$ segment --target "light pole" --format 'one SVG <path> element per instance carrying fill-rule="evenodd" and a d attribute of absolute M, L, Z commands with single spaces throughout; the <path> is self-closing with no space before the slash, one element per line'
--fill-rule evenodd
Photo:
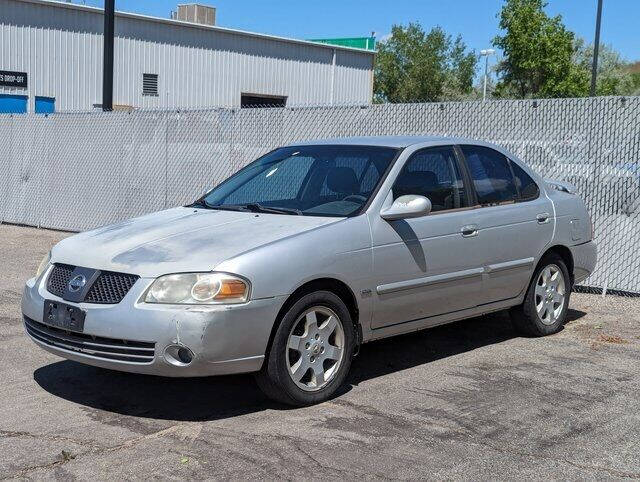
<path fill-rule="evenodd" d="M 484 79 L 483 98 L 483 102 L 487 101 L 486 100 L 487 87 L 488 73 L 488 60 L 489 56 L 495 54 L 495 50 L 493 49 L 484 49 L 480 51 L 480 55 L 485 57 L 485 64 Z"/>
<path fill-rule="evenodd" d="M 104 15 L 103 50 L 103 98 L 102 107 L 103 111 L 113 111 L 113 81 L 114 59 L 114 28 L 115 6 L 115 0 L 105 0 Z"/>
<path fill-rule="evenodd" d="M 592 72 L 590 90 L 590 96 L 595 96 L 596 92 L 597 68 L 598 64 L 598 60 L 600 37 L 601 22 L 602 10 L 602 0 L 598 0 L 597 10 L 596 25 L 594 44 L 594 50 L 592 68 Z"/>

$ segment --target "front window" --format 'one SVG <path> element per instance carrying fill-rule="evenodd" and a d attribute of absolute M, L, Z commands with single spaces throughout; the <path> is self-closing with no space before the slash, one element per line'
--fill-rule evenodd
<path fill-rule="evenodd" d="M 444 146 L 425 149 L 417 152 L 408 160 L 393 187 L 394 200 L 403 195 L 421 195 L 427 197 L 432 205 L 432 212 L 442 211 L 464 207 L 468 205 L 467 198 L 462 179 L 457 162 L 455 152 L 452 146 Z"/>
<path fill-rule="evenodd" d="M 200 206 L 214 209 L 324 216 L 350 216 L 359 213 L 369 200 L 399 150 L 385 147 L 339 145 L 312 145 L 277 149 L 250 164 L 212 190 L 199 201 Z"/>

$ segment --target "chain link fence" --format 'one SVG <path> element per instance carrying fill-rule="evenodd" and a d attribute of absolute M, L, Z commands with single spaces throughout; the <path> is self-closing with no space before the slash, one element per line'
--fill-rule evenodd
<path fill-rule="evenodd" d="M 640 294 L 640 98 L 603 97 L 599 98 L 351 106 L 307 106 L 273 109 L 217 109 L 182 111 L 159 111 L 64 113 L 47 116 L 32 115 L 0 116 L 0 222 L 76 231 L 85 230 L 141 214 L 188 203 L 256 157 L 280 145 L 317 138 L 382 135 L 445 135 L 481 139 L 499 144 L 519 156 L 544 177 L 568 181 L 575 185 L 591 211 L 599 250 L 598 268 L 584 284 L 603 290 Z"/>

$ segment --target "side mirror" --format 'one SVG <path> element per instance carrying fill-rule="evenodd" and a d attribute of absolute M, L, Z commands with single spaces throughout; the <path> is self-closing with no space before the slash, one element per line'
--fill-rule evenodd
<path fill-rule="evenodd" d="M 396 199 L 391 206 L 383 209 L 380 214 L 382 218 L 388 221 L 420 217 L 428 215 L 431 211 L 432 205 L 429 199 L 423 196 L 417 195 L 404 195 Z"/>

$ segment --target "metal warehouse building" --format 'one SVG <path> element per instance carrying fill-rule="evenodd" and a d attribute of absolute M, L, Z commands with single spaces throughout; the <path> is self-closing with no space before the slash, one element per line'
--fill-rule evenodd
<path fill-rule="evenodd" d="M 117 12 L 115 17 L 114 104 L 117 108 L 196 108 L 218 106 L 247 106 L 263 103 L 280 106 L 308 104 L 369 103 L 372 96 L 374 55 L 372 51 L 284 38 L 177 20 Z M 100 109 L 102 99 L 103 37 L 104 15 L 101 9 L 68 3 L 44 0 L 0 0 L 0 112 L 43 112 Z"/>

